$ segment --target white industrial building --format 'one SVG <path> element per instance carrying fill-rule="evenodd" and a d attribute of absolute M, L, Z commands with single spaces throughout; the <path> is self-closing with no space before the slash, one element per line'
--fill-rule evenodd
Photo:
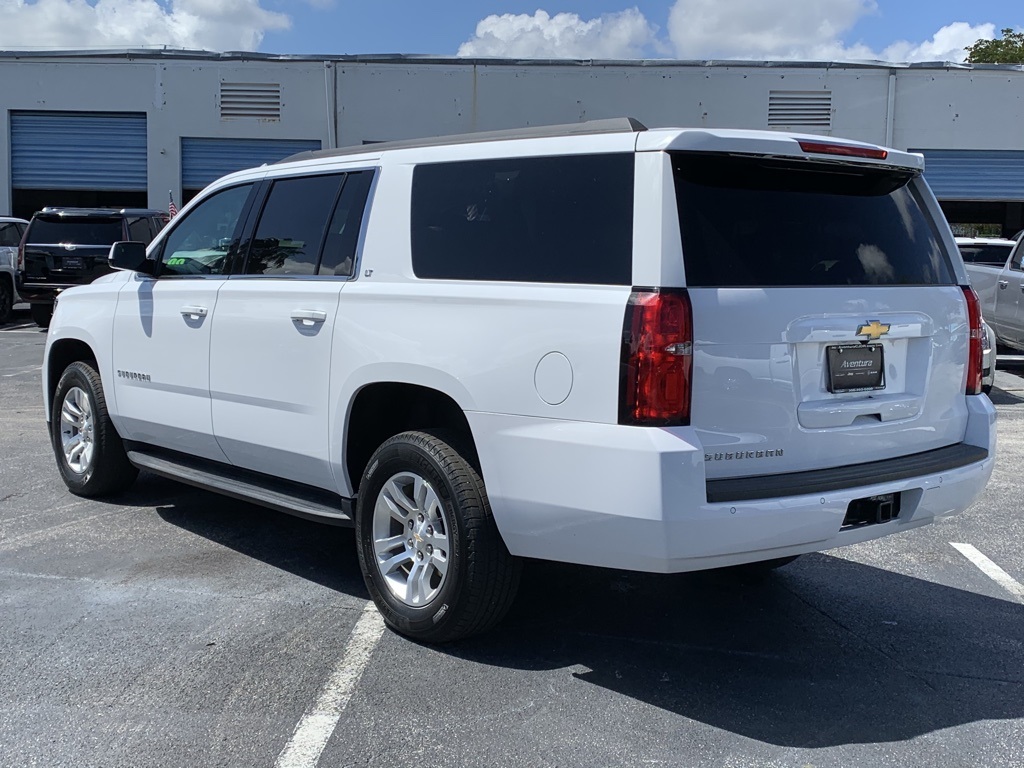
<path fill-rule="evenodd" d="M 167 209 L 169 189 L 179 205 L 216 177 L 236 169 L 271 162 L 298 151 L 397 139 L 621 116 L 632 116 L 649 126 L 689 126 L 791 130 L 851 138 L 924 153 L 927 163 L 926 175 L 952 222 L 991 223 L 1009 234 L 1024 227 L 1024 67 L 1004 65 L 752 62 L 474 60 L 402 56 L 352 56 L 320 57 L 186 51 L 120 50 L 116 51 L 0 52 L 0 212 L 25 216 L 44 205 L 135 205 Z"/>

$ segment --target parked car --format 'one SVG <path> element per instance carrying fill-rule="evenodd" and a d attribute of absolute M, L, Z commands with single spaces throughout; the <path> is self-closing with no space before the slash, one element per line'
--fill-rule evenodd
<path fill-rule="evenodd" d="M 991 257 L 984 261 L 965 262 L 965 267 L 971 283 L 978 295 L 984 318 L 996 335 L 997 343 L 1018 350 L 1024 350 L 1024 271 L 1021 264 L 1024 252 L 1020 241 L 988 241 L 996 245 L 986 245 L 987 248 L 998 248 Z M 961 252 L 974 245 L 963 244 L 957 239 Z"/>
<path fill-rule="evenodd" d="M 1016 240 L 999 238 L 975 238 L 957 237 L 955 240 L 965 264 L 979 264 L 991 266 L 1001 266 L 1005 264 L 1011 251 L 1016 244 Z"/>
<path fill-rule="evenodd" d="M 111 272 L 106 260 L 111 246 L 116 241 L 128 240 L 149 243 L 169 220 L 167 212 L 145 209 L 95 209 L 50 207 L 34 214 L 19 251 L 17 284 L 22 300 L 29 302 L 32 318 L 41 327 L 48 327 L 57 295 L 68 288 L 90 282 L 99 276 Z"/>
<path fill-rule="evenodd" d="M 19 300 L 15 284 L 16 264 L 19 244 L 29 222 L 19 218 L 0 216 L 0 324 L 8 322 L 10 318 L 13 307 Z"/>
<path fill-rule="evenodd" d="M 355 527 L 357 555 L 370 594 L 391 628 L 422 641 L 453 641 L 498 623 L 515 594 L 522 557 L 651 572 L 676 572 L 752 564 L 768 570 L 807 553 L 905 531 L 966 509 L 981 493 L 994 466 L 995 410 L 981 391 L 982 329 L 979 305 L 917 155 L 844 140 L 768 132 L 645 128 L 619 120 L 313 152 L 220 179 L 193 200 L 151 244 L 115 243 L 109 259 L 119 271 L 62 294 L 48 335 L 43 370 L 46 415 L 60 475 L 72 493 L 89 496 L 117 493 L 133 483 L 138 468 L 302 516 Z"/>
<path fill-rule="evenodd" d="M 994 385 L 997 362 L 997 339 L 995 334 L 991 327 L 983 321 L 983 353 L 982 376 L 982 391 L 985 395 L 990 393 Z"/>

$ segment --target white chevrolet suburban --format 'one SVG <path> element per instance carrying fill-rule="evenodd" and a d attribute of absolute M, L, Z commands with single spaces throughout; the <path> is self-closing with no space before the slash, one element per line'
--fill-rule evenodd
<path fill-rule="evenodd" d="M 966 509 L 982 491 L 993 469 L 995 410 L 981 389 L 981 316 L 950 231 L 924 179 L 920 156 L 849 141 L 768 132 L 645 128 L 632 120 L 616 120 L 314 152 L 220 179 L 192 201 L 150 245 L 115 243 L 109 260 L 119 271 L 62 294 L 48 334 L 42 386 L 58 469 L 72 493 L 106 495 L 132 484 L 138 468 L 301 516 L 355 526 L 359 561 L 370 593 L 391 628 L 422 641 L 447 641 L 485 630 L 500 620 L 514 597 L 522 557 L 654 572 L 674 572 L 758 563 L 769 569 L 803 554 L 907 530 Z"/>

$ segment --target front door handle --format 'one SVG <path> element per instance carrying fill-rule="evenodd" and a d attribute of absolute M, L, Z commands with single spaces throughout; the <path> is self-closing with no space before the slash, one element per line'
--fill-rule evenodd
<path fill-rule="evenodd" d="M 192 319 L 199 319 L 208 315 L 208 309 L 205 307 L 194 305 L 185 305 L 180 310 L 182 316 Z"/>
<path fill-rule="evenodd" d="M 304 325 L 308 326 L 325 322 L 327 318 L 327 312 L 319 310 L 294 310 L 291 314 L 291 319 L 300 322 Z"/>
<path fill-rule="evenodd" d="M 998 280 L 998 285 L 1000 289 L 1005 289 L 1008 285 L 1008 280 Z"/>

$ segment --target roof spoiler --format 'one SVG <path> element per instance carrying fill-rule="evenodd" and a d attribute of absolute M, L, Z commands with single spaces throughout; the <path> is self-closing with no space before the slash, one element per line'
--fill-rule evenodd
<path fill-rule="evenodd" d="M 641 132 L 648 129 L 635 118 L 623 117 L 588 121 L 572 124 L 534 126 L 512 129 L 452 135 L 372 143 L 368 145 L 352 146 L 326 150 L 310 150 L 295 154 L 278 161 L 282 163 L 321 158 L 327 158 L 387 150 L 438 146 L 533 138 L 543 138 L 591 134 Z"/>

